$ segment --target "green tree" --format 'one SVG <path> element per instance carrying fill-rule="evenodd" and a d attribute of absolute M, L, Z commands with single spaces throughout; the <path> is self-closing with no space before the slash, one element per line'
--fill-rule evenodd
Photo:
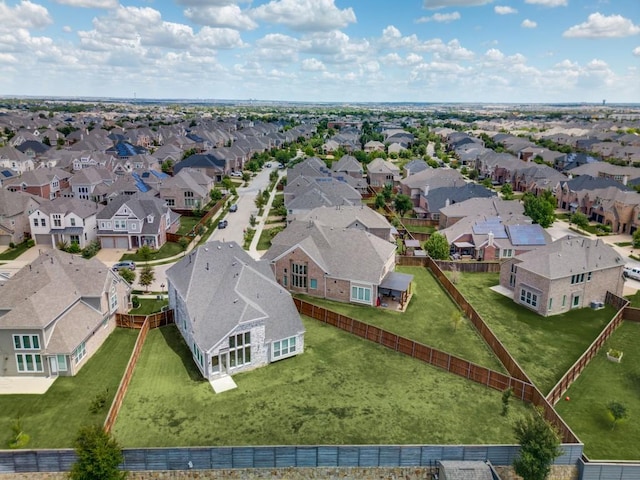
<path fill-rule="evenodd" d="M 161 163 L 161 170 L 162 172 L 167 174 L 171 172 L 172 172 L 173 166 L 173 162 L 171 159 L 167 159 Z"/>
<path fill-rule="evenodd" d="M 576 212 L 571 215 L 569 219 L 570 223 L 574 223 L 577 226 L 582 229 L 586 229 L 589 225 L 589 221 L 587 217 L 584 213 L 580 212 Z"/>
<path fill-rule="evenodd" d="M 382 193 L 378 193 L 380 194 L 377 194 L 375 199 L 375 203 L 374 205 L 376 209 L 379 209 L 384 208 L 384 207 L 386 203 L 384 195 Z"/>
<path fill-rule="evenodd" d="M 75 448 L 77 459 L 69 473 L 70 480 L 124 480 L 127 476 L 127 472 L 120 471 L 118 467 L 124 459 L 121 448 L 115 439 L 99 425 L 89 425 L 81 428 L 75 442 Z"/>
<path fill-rule="evenodd" d="M 525 194 L 523 201 L 524 203 L 524 213 L 532 219 L 533 223 L 540 224 L 543 228 L 547 228 L 551 226 L 555 219 L 555 204 L 548 201 L 542 197 L 537 197 L 529 192 Z"/>
<path fill-rule="evenodd" d="M 402 216 L 408 211 L 409 211 L 413 208 L 413 204 L 410 197 L 404 194 L 398 194 L 394 201 L 394 208 L 399 215 Z"/>
<path fill-rule="evenodd" d="M 136 276 L 135 272 L 132 270 L 128 268 L 119 268 L 118 273 L 127 283 L 132 284 L 134 283 Z"/>
<path fill-rule="evenodd" d="M 456 309 L 452 311 L 451 316 L 451 321 L 454 332 L 457 331 L 458 328 L 462 320 L 462 313 L 458 310 Z"/>
<path fill-rule="evenodd" d="M 139 284 L 144 287 L 147 292 L 148 292 L 149 287 L 155 279 L 155 273 L 153 268 L 150 264 L 145 264 L 142 268 L 139 279 Z"/>
<path fill-rule="evenodd" d="M 388 183 L 386 184 L 385 184 L 382 190 L 382 194 L 386 202 L 390 201 L 392 197 L 393 193 L 393 185 Z"/>
<path fill-rule="evenodd" d="M 147 245 L 146 244 L 139 248 L 137 254 L 141 257 L 144 262 L 147 262 L 151 260 L 151 257 L 153 252 L 151 248 Z"/>
<path fill-rule="evenodd" d="M 501 415 L 505 417 L 508 413 L 510 405 L 509 403 L 511 398 L 513 394 L 513 389 L 509 388 L 508 388 L 503 391 L 501 399 L 502 401 L 502 410 Z"/>
<path fill-rule="evenodd" d="M 560 439 L 556 430 L 542 415 L 541 410 L 536 410 L 525 417 L 518 419 L 515 424 L 514 429 L 515 435 L 521 448 L 519 455 L 514 461 L 513 465 L 516 473 L 526 480 L 545 480 L 550 472 L 552 463 L 563 452 L 560 448 Z"/>
<path fill-rule="evenodd" d="M 449 258 L 450 251 L 450 247 L 448 242 L 445 236 L 437 232 L 431 234 L 429 238 L 425 243 L 424 247 L 427 252 L 432 259 L 437 259 L 444 260 Z"/>
<path fill-rule="evenodd" d="M 42 140 L 42 142 L 44 145 L 51 146 L 51 142 L 48 136 L 44 136 Z"/>
<path fill-rule="evenodd" d="M 190 243 L 189 239 L 188 238 L 183 236 L 179 239 L 178 243 L 180 246 L 184 254 L 186 251 Z"/>
<path fill-rule="evenodd" d="M 221 200 L 223 195 L 221 190 L 217 188 L 215 188 L 210 191 L 210 198 L 215 202 Z"/>
<path fill-rule="evenodd" d="M 632 243 L 634 248 L 640 248 L 640 229 L 636 230 L 635 230 L 632 237 Z"/>
<path fill-rule="evenodd" d="M 513 199 L 513 189 L 511 184 L 510 183 L 506 183 L 502 185 L 501 190 L 502 197 L 506 200 L 510 200 Z"/>
<path fill-rule="evenodd" d="M 618 422 L 618 421 L 622 420 L 628 417 L 628 413 L 627 409 L 625 405 L 616 401 L 612 401 L 607 404 L 607 409 L 613 419 L 612 426 L 613 430 Z"/>

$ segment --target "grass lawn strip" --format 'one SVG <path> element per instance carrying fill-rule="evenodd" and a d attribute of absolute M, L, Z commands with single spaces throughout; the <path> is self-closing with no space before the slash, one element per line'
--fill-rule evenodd
<path fill-rule="evenodd" d="M 398 267 L 397 271 L 414 275 L 413 294 L 406 312 L 395 312 L 380 308 L 324 300 L 306 296 L 300 296 L 305 300 L 367 323 L 377 326 L 391 332 L 447 352 L 472 362 L 500 372 L 506 373 L 505 369 L 493 354 L 468 319 L 464 318 L 455 330 L 452 320 L 452 313 L 458 310 L 455 304 L 430 272 L 424 267 Z"/>
<path fill-rule="evenodd" d="M 27 244 L 27 242 L 23 242 L 16 245 L 15 248 L 10 248 L 1 253 L 0 254 L 0 260 L 14 260 L 24 253 L 30 248 Z"/>
<path fill-rule="evenodd" d="M 21 417 L 24 432 L 32 437 L 26 448 L 71 448 L 78 431 L 81 426 L 93 423 L 103 424 L 134 346 L 138 330 L 116 329 L 75 377 L 59 377 L 44 395 L 0 395 L 0 449 L 6 448 L 11 434 L 10 428 L 17 417 Z M 108 389 L 107 403 L 104 409 L 95 414 L 90 412 L 91 403 L 97 395 L 104 391 Z"/>
<path fill-rule="evenodd" d="M 475 274 L 462 274 L 456 286 L 473 306 L 529 376 L 543 393 L 547 394 L 589 346 L 615 314 L 615 310 L 608 306 L 600 310 L 585 308 L 573 310 L 564 314 L 547 317 L 543 317 L 528 309 L 517 304 L 511 299 L 492 291 L 490 287 L 499 284 L 499 275 L 492 273 L 477 273 Z"/>
<path fill-rule="evenodd" d="M 168 305 L 168 300 L 166 296 L 163 296 L 163 299 L 141 298 L 139 299 L 140 307 L 132 309 L 128 312 L 133 315 L 147 315 L 159 312 L 161 311 L 162 307 Z"/>
<path fill-rule="evenodd" d="M 566 393 L 570 400 L 561 400 L 556 406 L 557 410 L 585 445 L 585 454 L 591 459 L 640 460 L 640 357 L 637 340 L 640 336 L 640 324 L 626 321 L 615 332 Z M 620 402 L 627 407 L 628 419 L 620 421 L 612 430 L 612 420 L 606 406 L 611 401 Z M 606 357 L 606 351 L 610 348 L 622 351 L 624 355 L 620 364 L 609 361 Z"/>
<path fill-rule="evenodd" d="M 182 247 L 178 243 L 172 242 L 167 242 L 158 250 L 154 251 L 151 255 L 149 260 L 158 260 L 174 256 L 179 254 L 183 252 Z M 123 254 L 120 260 L 122 261 L 127 260 L 131 260 L 141 262 L 145 260 L 137 252 L 135 253 L 129 253 Z"/>
<path fill-rule="evenodd" d="M 302 355 L 233 377 L 239 388 L 216 395 L 196 369 L 190 353 L 174 325 L 153 330 L 149 334 L 114 430 L 115 437 L 126 447 L 144 447 L 222 445 L 388 444 L 441 444 L 514 443 L 511 422 L 528 407 L 514 399 L 509 417 L 501 417 L 501 393 L 458 377 L 311 319 L 304 318 L 306 350 Z"/>
<path fill-rule="evenodd" d="M 175 232 L 179 235 L 186 235 L 191 232 L 201 219 L 201 217 L 191 216 L 186 216 L 184 215 L 180 217 L 180 228 Z"/>

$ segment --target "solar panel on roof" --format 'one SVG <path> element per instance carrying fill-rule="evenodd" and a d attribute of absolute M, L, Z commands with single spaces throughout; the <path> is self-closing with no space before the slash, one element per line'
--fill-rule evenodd
<path fill-rule="evenodd" d="M 150 175 L 150 173 L 148 172 L 143 172 L 142 174 L 142 178 L 148 178 Z"/>
<path fill-rule="evenodd" d="M 150 187 L 143 182 L 141 181 L 136 181 L 136 186 L 141 192 L 145 193 L 149 191 L 150 189 Z"/>
<path fill-rule="evenodd" d="M 159 172 L 152 170 L 151 173 L 155 176 L 160 179 L 165 179 L 169 178 L 169 175 L 163 172 Z"/>
<path fill-rule="evenodd" d="M 500 217 L 491 217 L 482 222 L 473 225 L 472 230 L 474 234 L 485 235 L 492 233 L 496 239 L 503 238 L 508 238 L 504 225 L 502 225 Z"/>
<path fill-rule="evenodd" d="M 546 245 L 546 240 L 542 228 L 538 225 L 512 225 L 508 227 L 512 245 Z"/>
<path fill-rule="evenodd" d="M 13 173 L 11 171 L 7 170 L 4 170 L 1 172 L 3 176 L 8 177 L 6 178 L 13 176 Z"/>

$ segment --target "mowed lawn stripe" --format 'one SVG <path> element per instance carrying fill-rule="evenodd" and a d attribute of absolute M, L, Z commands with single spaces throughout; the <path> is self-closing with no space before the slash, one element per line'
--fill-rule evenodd
<path fill-rule="evenodd" d="M 175 326 L 164 327 L 150 332 L 113 433 L 126 447 L 150 447 L 219 445 L 399 444 L 439 444 L 514 443 L 510 417 L 501 417 L 501 393 L 458 377 L 311 319 L 304 317 L 306 350 L 302 355 L 234 376 L 239 388 L 216 395 L 197 371 L 190 354 Z M 521 413 L 528 407 L 514 400 L 511 416 Z"/>

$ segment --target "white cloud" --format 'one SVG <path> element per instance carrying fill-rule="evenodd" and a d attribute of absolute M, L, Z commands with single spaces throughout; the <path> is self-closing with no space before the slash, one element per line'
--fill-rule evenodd
<path fill-rule="evenodd" d="M 502 15 L 515 14 L 519 11 L 518 10 L 512 7 L 508 6 L 495 6 L 493 11 L 497 14 Z"/>
<path fill-rule="evenodd" d="M 534 4 L 541 5 L 547 7 L 552 7 L 567 6 L 568 4 L 568 0 L 525 0 L 525 3 L 530 4 Z"/>
<path fill-rule="evenodd" d="M 89 8 L 95 8 L 110 9 L 117 8 L 119 4 L 117 0 L 53 0 L 57 3 L 74 7 Z"/>
<path fill-rule="evenodd" d="M 184 12 L 185 17 L 200 25 L 206 25 L 216 27 L 228 27 L 243 30 L 252 30 L 258 27 L 258 24 L 252 19 L 236 5 L 224 5 L 222 6 L 210 6 L 187 8 Z"/>
<path fill-rule="evenodd" d="M 71 26 L 66 25 L 62 27 L 63 32 L 67 33 L 71 33 L 73 30 Z"/>
<path fill-rule="evenodd" d="M 638 56 L 640 56 L 640 46 L 639 46 L 633 49 L 633 55 Z"/>
<path fill-rule="evenodd" d="M 0 4 L 0 32 L 6 28 L 10 30 L 18 28 L 43 28 L 53 23 L 53 21 L 46 7 L 24 0 L 13 7 L 9 6 L 3 1 Z"/>
<path fill-rule="evenodd" d="M 590 15 L 587 21 L 571 27 L 563 33 L 563 37 L 584 38 L 608 38 L 632 36 L 640 33 L 640 26 L 632 24 L 632 21 L 620 15 L 613 15 L 607 16 L 597 12 Z"/>
<path fill-rule="evenodd" d="M 309 58 L 302 61 L 301 69 L 305 71 L 323 71 L 327 69 L 323 62 L 315 58 Z"/>
<path fill-rule="evenodd" d="M 272 0 L 268 3 L 259 6 L 250 12 L 253 18 L 271 23 L 284 25 L 294 30 L 305 31 L 324 31 L 343 28 L 356 21 L 356 17 L 352 8 L 340 9 L 336 7 L 333 0 Z"/>
<path fill-rule="evenodd" d="M 4 64 L 6 63 L 10 63 L 14 64 L 17 63 L 17 59 L 14 55 L 5 53 L 0 53 L 0 63 Z"/>
<path fill-rule="evenodd" d="M 452 21 L 458 20 L 462 17 L 459 12 L 453 12 L 445 14 L 436 13 L 431 16 L 422 17 L 416 20 L 416 23 L 424 23 L 432 21 L 440 23 L 448 23 Z"/>
<path fill-rule="evenodd" d="M 533 29 L 537 27 L 537 22 L 533 21 L 529 19 L 526 19 L 522 21 L 521 25 L 524 29 L 525 28 Z"/>
<path fill-rule="evenodd" d="M 423 0 L 423 8 L 428 9 L 434 9 L 446 7 L 455 7 L 478 6 L 487 4 L 493 2 L 493 0 Z"/>

